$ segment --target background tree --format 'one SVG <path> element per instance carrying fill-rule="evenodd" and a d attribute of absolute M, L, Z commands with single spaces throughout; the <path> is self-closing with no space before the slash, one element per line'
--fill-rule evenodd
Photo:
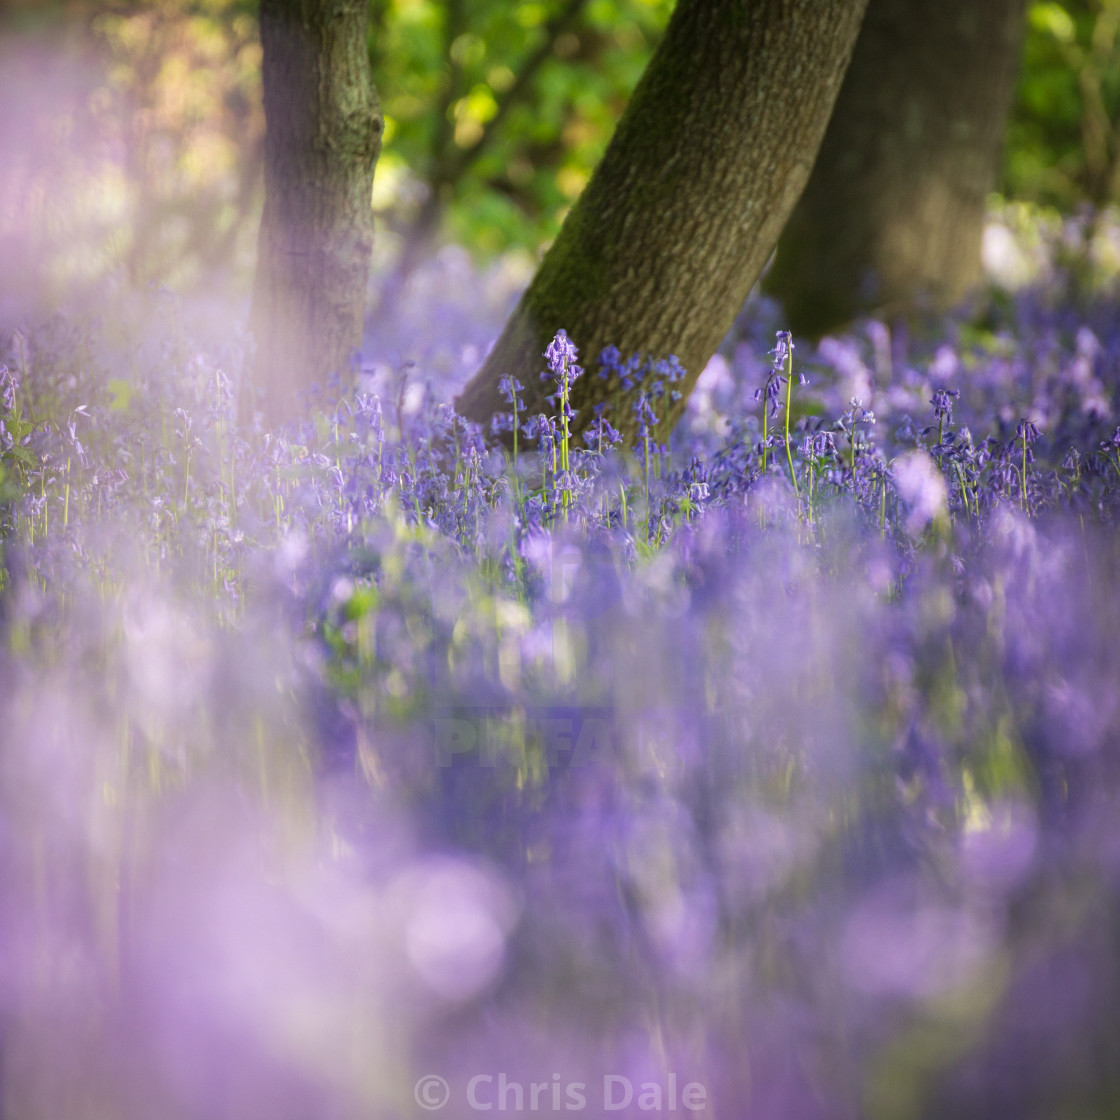
<path fill-rule="evenodd" d="M 265 196 L 250 324 L 258 346 L 251 381 L 269 421 L 284 421 L 298 414 L 300 391 L 346 371 L 360 346 L 373 238 L 372 181 L 381 141 L 382 117 L 371 74 L 367 46 L 368 0 L 261 0 L 260 19 L 266 136 L 264 169 Z"/>
<path fill-rule="evenodd" d="M 455 404 L 462 414 L 483 421 L 506 407 L 497 386 L 503 375 L 517 376 L 527 388 L 527 408 L 540 408 L 546 389 L 539 380 L 542 352 L 558 328 L 564 327 L 588 360 L 612 343 L 625 353 L 675 354 L 686 368 L 685 395 L 725 335 L 764 264 L 808 178 L 858 32 L 867 0 L 766 0 L 745 6 L 740 0 L 679 0 L 665 35 L 637 87 L 602 160 L 482 368 Z M 590 406 L 600 400 L 614 402 L 612 422 L 630 430 L 621 386 L 591 376 L 576 383 L 577 426 L 590 420 Z"/>
<path fill-rule="evenodd" d="M 414 269 L 445 237 L 471 249 L 480 260 L 513 248 L 535 252 L 542 241 L 554 238 L 564 214 L 589 179 L 667 21 L 673 0 L 553 0 L 547 3 L 512 5 L 506 1 L 378 0 L 374 5 L 374 70 L 386 119 L 385 143 L 374 194 L 382 231 L 381 247 L 396 246 L 378 288 L 392 299 Z"/>
<path fill-rule="evenodd" d="M 1021 74 L 1009 130 L 1002 191 L 1009 197 L 1068 210 L 1087 204 L 1098 210 L 1120 201 L 1120 0 L 1068 0 L 1064 3 L 1038 3 L 1030 6 Z"/>
<path fill-rule="evenodd" d="M 379 311 L 390 314 L 396 295 L 422 259 L 432 251 L 447 206 L 467 173 L 496 138 L 508 114 L 530 88 L 542 65 L 549 59 L 586 4 L 586 0 L 568 0 L 545 28 L 538 44 L 520 60 L 517 73 L 507 69 L 508 81 L 497 79 L 503 86 L 496 97 L 489 87 L 471 86 L 468 66 L 475 42 L 482 46 L 483 38 L 470 28 L 465 0 L 448 0 L 444 6 L 443 29 L 444 77 L 432 116 L 433 124 L 423 162 L 424 197 L 401 237 L 401 247 L 393 267 L 380 287 Z M 473 91 L 476 101 L 474 127 L 460 128 L 461 121 L 470 121 L 470 99 Z"/>
<path fill-rule="evenodd" d="M 1064 3 L 1036 3 L 1030 7 L 1022 71 L 1007 140 L 1003 187 L 1004 195 L 1017 201 L 1012 220 L 1023 227 L 1042 223 L 1056 229 L 1060 220 L 1055 211 L 1079 211 L 1084 220 L 1068 229 L 1055 254 L 1063 264 L 1064 281 L 1076 290 L 1091 291 L 1114 255 L 1102 233 L 1107 225 L 1107 211 L 1120 201 L 1120 0 L 1068 0 Z M 1080 243 L 1068 235 L 1079 227 Z M 1051 212 L 1040 215 L 1040 206 Z"/>
<path fill-rule="evenodd" d="M 919 0 L 871 0 L 853 56 L 808 185 L 779 242 L 777 257 L 763 287 L 782 300 L 787 323 L 796 334 L 818 336 L 861 313 L 902 314 L 922 305 L 942 310 L 955 304 L 981 279 L 980 249 L 988 197 L 998 182 L 1001 150 L 1019 62 L 1025 0 L 942 0 L 932 5 Z"/>
<path fill-rule="evenodd" d="M 262 195 L 263 132 L 257 0 L 24 0 L 0 6 L 0 93 L 21 111 L 0 120 L 0 299 L 26 302 L 38 292 L 38 306 L 79 293 L 103 301 L 106 281 L 165 285 L 177 292 L 219 297 L 235 311 L 251 284 Z M 588 0 L 570 17 L 568 0 L 512 5 L 503 0 L 469 0 L 457 18 L 444 0 L 371 0 L 371 52 L 385 113 L 385 140 L 374 188 L 380 284 L 395 275 L 400 251 L 424 225 L 424 200 L 439 196 L 426 245 L 452 240 L 485 262 L 513 248 L 532 252 L 555 236 L 565 215 L 588 181 L 668 19 L 673 0 Z M 1027 235 L 1056 228 L 1057 216 L 1039 208 L 1105 207 L 1116 201 L 1120 80 L 1117 0 L 1067 0 L 1030 4 L 1023 69 L 1004 158 L 1002 191 L 1021 204 L 1003 213 Z"/>

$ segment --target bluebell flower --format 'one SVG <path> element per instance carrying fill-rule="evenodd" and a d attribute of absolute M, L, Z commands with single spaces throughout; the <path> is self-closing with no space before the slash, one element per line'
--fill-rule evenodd
<path fill-rule="evenodd" d="M 605 417 L 599 415 L 599 418 L 592 422 L 584 432 L 584 439 L 588 446 L 597 446 L 612 447 L 620 442 L 623 438 L 620 432 L 612 426 Z"/>
<path fill-rule="evenodd" d="M 9 370 L 7 365 L 0 363 L 0 408 L 10 412 L 15 408 L 15 393 L 18 387 L 14 376 Z"/>
<path fill-rule="evenodd" d="M 566 378 L 569 385 L 579 378 L 583 371 L 576 363 L 578 351 L 562 327 L 557 332 L 553 340 L 548 346 L 544 354 L 548 362 L 548 372 L 541 375 L 543 380 L 550 375 L 561 386 Z"/>
<path fill-rule="evenodd" d="M 598 375 L 600 379 L 607 380 L 613 375 L 618 376 L 621 360 L 621 355 L 617 347 L 612 344 L 603 349 L 600 355 Z"/>
<path fill-rule="evenodd" d="M 961 396 L 959 390 L 941 388 L 936 390 L 929 402 L 933 407 L 937 419 L 948 423 L 952 422 L 953 401 Z"/>
<path fill-rule="evenodd" d="M 499 391 L 508 404 L 515 405 L 519 411 L 524 407 L 520 394 L 524 391 L 524 387 L 517 378 L 503 375 L 498 384 Z"/>
<path fill-rule="evenodd" d="M 790 355 L 794 348 L 792 337 L 792 332 L 786 330 L 776 331 L 776 343 L 775 347 L 771 352 L 775 357 L 774 365 L 777 367 L 784 366 L 787 358 Z"/>

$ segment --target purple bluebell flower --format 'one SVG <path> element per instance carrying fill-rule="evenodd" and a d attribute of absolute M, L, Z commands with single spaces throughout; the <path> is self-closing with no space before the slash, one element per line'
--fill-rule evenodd
<path fill-rule="evenodd" d="M 578 379 L 584 370 L 575 363 L 579 352 L 562 327 L 543 353 L 548 362 L 548 372 L 541 375 L 543 380 L 550 376 L 560 385 L 569 385 Z"/>
<path fill-rule="evenodd" d="M 940 388 L 935 390 L 930 402 L 933 407 L 935 416 L 938 420 L 948 424 L 952 422 L 953 402 L 960 397 L 960 390 Z"/>
<path fill-rule="evenodd" d="M 623 437 L 619 431 L 613 427 L 604 416 L 600 416 L 590 424 L 582 436 L 589 447 L 612 447 L 621 442 Z"/>
<path fill-rule="evenodd" d="M 520 395 L 524 391 L 524 387 L 516 377 L 504 376 L 499 381 L 499 391 L 508 404 L 516 405 L 519 411 L 524 407 Z"/>
<path fill-rule="evenodd" d="M 0 363 L 0 408 L 9 412 L 15 408 L 15 394 L 18 387 L 15 377 L 10 371 L 7 365 Z"/>
<path fill-rule="evenodd" d="M 1030 447 L 1039 437 L 1040 433 L 1037 424 L 1026 419 L 1021 419 L 1016 430 L 1016 439 L 1020 440 L 1024 445 Z"/>

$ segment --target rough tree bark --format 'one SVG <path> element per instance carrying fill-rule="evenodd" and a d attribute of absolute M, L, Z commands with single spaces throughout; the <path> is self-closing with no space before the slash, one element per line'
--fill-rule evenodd
<path fill-rule="evenodd" d="M 686 369 L 685 396 L 728 330 L 770 253 L 808 178 L 855 42 L 867 0 L 679 0 L 664 36 L 635 91 L 604 156 L 480 371 L 455 403 L 463 415 L 482 421 L 508 407 L 497 388 L 507 373 L 524 383 L 529 409 L 540 410 L 547 387 L 539 381 L 543 350 L 558 328 L 565 327 L 592 372 L 601 349 L 613 343 L 624 353 L 675 354 Z M 634 427 L 620 386 L 588 375 L 573 386 L 578 428 L 591 421 L 591 404 L 609 399 L 611 422 L 629 432 Z"/>
<path fill-rule="evenodd" d="M 781 238 L 774 265 L 764 281 L 764 289 L 782 300 L 788 324 L 795 334 L 820 335 L 869 310 L 893 317 L 922 309 L 939 310 L 957 303 L 980 278 L 980 249 L 987 194 L 996 186 L 1005 125 L 1013 94 L 1024 24 L 1024 0 L 872 0 L 810 181 Z"/>
<path fill-rule="evenodd" d="M 268 422 L 279 423 L 299 415 L 302 395 L 314 384 L 325 384 L 332 373 L 345 375 L 360 344 L 373 238 L 372 183 L 382 135 L 382 117 L 370 70 L 367 43 L 369 0 L 260 0 L 265 124 L 265 196 L 250 324 L 258 347 L 251 379 Z"/>

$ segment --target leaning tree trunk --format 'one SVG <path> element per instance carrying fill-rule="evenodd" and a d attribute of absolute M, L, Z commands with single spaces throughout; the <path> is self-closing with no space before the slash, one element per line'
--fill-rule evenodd
<path fill-rule="evenodd" d="M 265 124 L 265 202 L 260 231 L 251 323 L 257 349 L 251 380 L 267 420 L 280 423 L 298 416 L 302 398 L 314 384 L 325 385 L 332 374 L 346 375 L 360 346 L 373 236 L 372 181 L 381 141 L 382 119 L 367 54 L 368 0 L 260 0 Z"/>
<path fill-rule="evenodd" d="M 957 303 L 980 278 L 980 248 L 987 195 L 995 188 L 1006 120 L 1012 99 L 1024 21 L 1024 0 L 872 0 L 810 181 L 780 241 L 774 265 L 764 281 L 764 289 L 781 299 L 792 331 L 817 336 L 867 311 L 894 316 L 921 309 L 939 310 Z"/>
<path fill-rule="evenodd" d="M 565 328 L 582 353 L 589 372 L 572 390 L 579 428 L 590 421 L 592 403 L 610 400 L 612 423 L 630 433 L 634 427 L 622 386 L 591 376 L 602 348 L 614 344 L 624 355 L 640 352 L 663 358 L 674 353 L 686 369 L 685 396 L 727 332 L 770 253 L 807 180 L 855 42 L 867 0 L 679 0 L 665 34 L 638 85 L 601 162 L 483 366 L 455 404 L 462 414 L 480 421 L 508 408 L 497 387 L 504 374 L 516 375 L 526 387 L 528 407 L 539 410 L 548 387 L 540 384 L 541 354 L 558 328 Z"/>

